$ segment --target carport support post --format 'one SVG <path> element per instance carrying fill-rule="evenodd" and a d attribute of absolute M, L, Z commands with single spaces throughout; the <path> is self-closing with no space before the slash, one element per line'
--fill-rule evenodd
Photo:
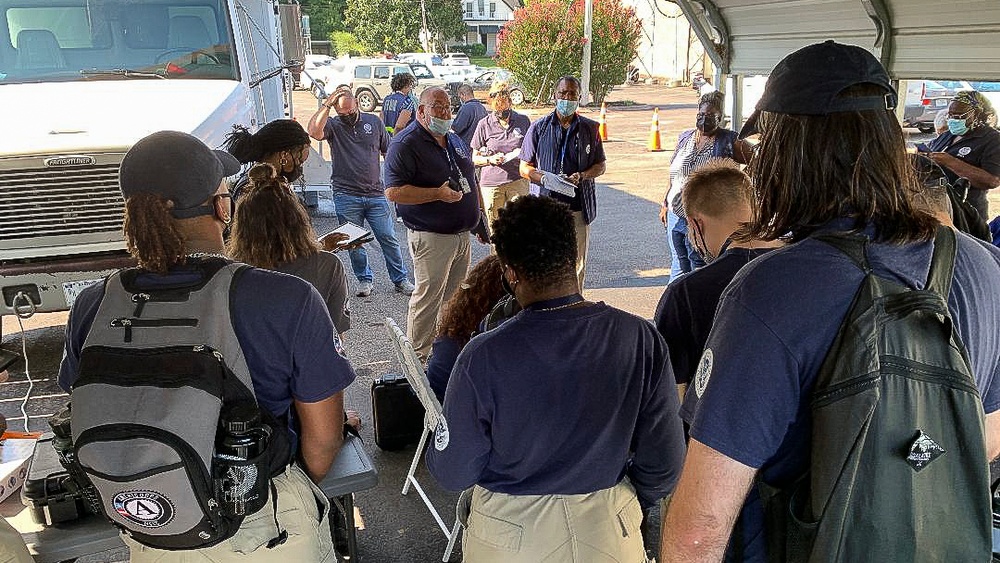
<path fill-rule="evenodd" d="M 592 40 L 593 0 L 586 0 L 585 5 L 584 28 L 584 41 L 582 58 L 581 81 L 580 105 L 585 106 L 589 104 L 592 51 Z"/>

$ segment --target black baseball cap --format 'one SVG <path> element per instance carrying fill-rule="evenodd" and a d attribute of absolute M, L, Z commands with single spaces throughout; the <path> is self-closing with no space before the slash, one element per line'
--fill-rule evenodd
<path fill-rule="evenodd" d="M 788 55 L 775 66 L 767 80 L 763 94 L 757 104 L 756 109 L 741 129 L 739 137 L 743 138 L 759 132 L 758 125 L 763 111 L 785 114 L 808 115 L 827 115 L 833 113 L 873 110 L 894 110 L 897 103 L 897 94 L 892 85 L 887 71 L 871 52 L 858 46 L 842 44 L 830 40 L 807 46 Z M 838 98 L 839 94 L 846 89 L 857 84 L 873 84 L 885 90 L 886 94 L 874 96 Z"/>
<path fill-rule="evenodd" d="M 127 198 L 140 193 L 151 193 L 173 202 L 174 206 L 171 211 L 174 217 L 184 219 L 212 213 L 212 209 L 202 205 L 217 192 L 223 178 L 236 174 L 241 168 L 239 161 L 229 153 L 221 150 L 212 150 L 199 139 L 189 134 L 175 131 L 159 131 L 145 137 L 134 144 L 124 157 L 120 165 L 119 184 L 123 197 Z"/>

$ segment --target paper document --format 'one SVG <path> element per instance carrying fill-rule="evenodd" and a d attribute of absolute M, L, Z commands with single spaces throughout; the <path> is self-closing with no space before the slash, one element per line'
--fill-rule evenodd
<path fill-rule="evenodd" d="M 576 185 L 554 174 L 552 174 L 547 176 L 547 178 L 551 178 L 556 181 L 547 181 L 544 183 L 544 187 L 551 191 L 570 197 L 575 197 Z"/>
<path fill-rule="evenodd" d="M 521 151 L 520 147 L 515 149 L 507 153 L 503 154 L 504 162 L 509 162 L 518 159 Z"/>
<path fill-rule="evenodd" d="M 337 228 L 319 237 L 320 241 L 334 233 L 342 233 L 347 235 L 348 239 L 342 242 L 341 245 L 349 245 L 360 239 L 368 238 L 372 235 L 371 231 L 366 230 L 359 226 L 349 222 L 345 222 Z"/>

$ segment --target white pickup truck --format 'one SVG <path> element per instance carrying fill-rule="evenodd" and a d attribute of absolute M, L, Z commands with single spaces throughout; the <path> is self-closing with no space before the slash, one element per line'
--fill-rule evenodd
<path fill-rule="evenodd" d="M 112 270 L 130 263 L 121 234 L 123 206 L 117 179 L 119 161 L 134 142 L 154 131 L 166 129 L 189 132 L 216 147 L 235 123 L 254 130 L 268 121 L 290 115 L 290 77 L 283 62 L 275 4 L 270 0 L 0 0 L 0 119 L 6 133 L 0 137 L 0 315 L 67 310 L 81 289 Z"/>

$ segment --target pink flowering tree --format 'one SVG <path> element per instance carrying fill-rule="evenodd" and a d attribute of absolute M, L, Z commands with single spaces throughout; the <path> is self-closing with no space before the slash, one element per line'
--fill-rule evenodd
<path fill-rule="evenodd" d="M 536 0 L 514 12 L 514 19 L 506 24 L 499 34 L 496 60 L 499 65 L 514 72 L 527 94 L 545 102 L 551 100 L 553 83 L 558 77 L 569 74 L 580 77 L 584 41 L 583 34 L 584 0 Z M 636 56 L 641 33 L 641 23 L 633 8 L 624 6 L 620 0 L 600 0 L 594 2 L 593 41 L 591 75 L 591 92 L 596 103 L 602 102 L 613 86 L 624 82 L 627 66 Z"/>

